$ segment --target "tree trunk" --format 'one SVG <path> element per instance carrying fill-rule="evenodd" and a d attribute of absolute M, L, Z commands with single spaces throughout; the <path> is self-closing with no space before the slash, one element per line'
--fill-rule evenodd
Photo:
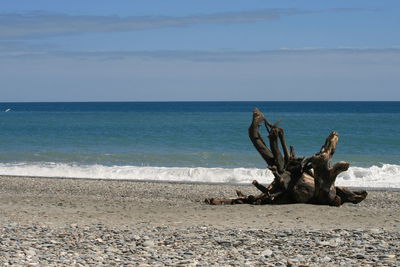
<path fill-rule="evenodd" d="M 358 190 L 354 191 L 343 187 L 336 187 L 334 184 L 337 176 L 342 172 L 347 171 L 349 167 L 349 163 L 341 161 L 331 167 L 330 162 L 337 146 L 339 136 L 337 132 L 332 132 L 328 137 L 318 153 L 306 159 L 295 156 L 293 145 L 288 149 L 283 129 L 277 126 L 279 122 L 271 124 L 257 108 L 253 110 L 253 117 L 252 122 L 248 130 L 249 137 L 255 148 L 268 165 L 268 168 L 274 176 L 274 180 L 270 185 L 266 187 L 260 184 L 255 180 L 251 183 L 262 192 L 258 196 L 246 195 L 237 190 L 237 197 L 227 199 L 209 198 L 204 201 L 212 205 L 231 204 L 279 204 L 304 203 L 339 206 L 346 202 L 358 203 L 366 198 L 367 192 L 363 190 Z M 268 132 L 269 146 L 268 148 L 261 134 L 259 128 L 263 124 Z M 281 148 L 283 152 L 282 156 Z"/>

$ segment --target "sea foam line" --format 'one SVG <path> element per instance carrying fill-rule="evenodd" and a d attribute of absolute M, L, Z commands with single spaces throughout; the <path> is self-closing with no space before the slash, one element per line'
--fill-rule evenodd
<path fill-rule="evenodd" d="M 185 167 L 159 167 L 125 166 L 83 165 L 59 163 L 4 163 L 0 164 L 0 175 L 20 176 L 59 177 L 75 178 L 106 179 L 141 180 L 187 182 L 222 183 L 250 183 L 255 179 L 265 184 L 269 183 L 274 179 L 272 174 L 268 169 L 245 168 L 209 168 L 197 167 L 193 168 Z M 347 172 L 343 173 L 337 178 L 336 185 L 344 186 L 400 188 L 400 165 L 384 164 L 381 166 L 374 166 L 366 168 L 358 167 L 351 167 Z"/>

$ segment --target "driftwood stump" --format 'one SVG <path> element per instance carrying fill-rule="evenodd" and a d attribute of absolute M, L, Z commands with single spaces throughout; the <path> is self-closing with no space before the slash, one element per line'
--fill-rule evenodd
<path fill-rule="evenodd" d="M 269 123 L 264 116 L 257 108 L 253 110 L 253 119 L 248 131 L 250 139 L 257 151 L 266 162 L 269 170 L 273 173 L 274 179 L 272 183 L 266 187 L 262 185 L 255 180 L 251 183 L 262 192 L 258 196 L 246 195 L 239 191 L 236 191 L 238 197 L 226 199 L 210 198 L 205 200 L 206 203 L 214 205 L 231 204 L 281 204 L 304 203 L 339 206 L 346 202 L 358 203 L 366 198 L 367 192 L 363 190 L 353 190 L 343 187 L 334 186 L 337 175 L 349 169 L 349 163 L 342 161 L 330 166 L 331 159 L 336 149 L 339 137 L 338 132 L 332 132 L 326 139 L 325 143 L 321 148 L 319 152 L 312 156 L 307 158 L 301 157 L 296 157 L 293 146 L 287 146 L 283 129 L 278 126 L 278 122 L 274 124 Z M 263 124 L 268 133 L 269 148 L 266 144 L 260 133 L 259 127 Z"/>

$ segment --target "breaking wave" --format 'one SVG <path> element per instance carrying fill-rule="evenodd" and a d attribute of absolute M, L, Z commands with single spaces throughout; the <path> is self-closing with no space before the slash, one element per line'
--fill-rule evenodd
<path fill-rule="evenodd" d="M 255 179 L 263 183 L 270 183 L 273 179 L 273 175 L 268 169 L 244 168 L 228 168 L 178 167 L 159 167 L 125 166 L 83 165 L 59 163 L 47 163 L 4 163 L 0 164 L 0 175 L 8 176 L 36 176 L 40 177 L 69 178 L 108 179 L 139 180 L 150 181 L 200 182 L 209 183 L 250 183 Z M 381 166 L 373 166 L 365 168 L 361 167 L 352 167 L 346 172 L 341 174 L 337 179 L 336 185 L 344 186 L 363 187 L 369 187 L 400 188 L 400 165 L 384 164 Z"/>

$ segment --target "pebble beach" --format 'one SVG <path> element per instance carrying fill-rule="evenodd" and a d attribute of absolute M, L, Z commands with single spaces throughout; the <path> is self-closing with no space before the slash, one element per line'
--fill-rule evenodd
<path fill-rule="evenodd" d="M 0 266 L 400 266 L 400 192 L 395 190 L 370 190 L 366 200 L 356 205 L 346 204 L 339 208 L 304 204 L 255 206 L 251 205 L 219 206 L 206 205 L 203 201 L 205 197 L 233 197 L 236 188 L 248 194 L 257 194 L 256 189 L 249 185 L 203 184 L 147 182 L 79 179 L 62 179 L 2 176 L 0 182 Z"/>

